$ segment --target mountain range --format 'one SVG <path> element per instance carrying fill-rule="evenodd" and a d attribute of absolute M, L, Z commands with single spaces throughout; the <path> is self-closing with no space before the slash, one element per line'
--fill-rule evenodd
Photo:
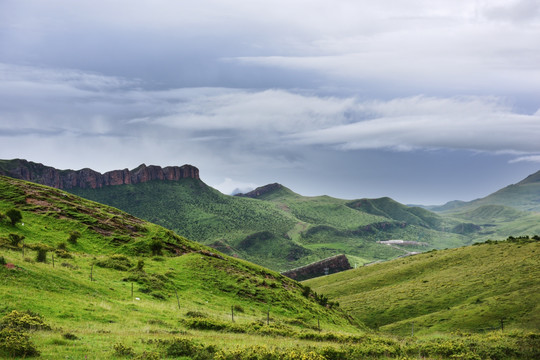
<path fill-rule="evenodd" d="M 163 226 L 175 232 L 232 256 L 242 258 L 278 271 L 284 271 L 339 254 L 346 254 L 351 264 L 356 266 L 416 253 L 465 245 L 491 238 L 504 238 L 511 235 L 526 235 L 540 232 L 539 212 L 521 210 L 528 205 L 530 209 L 540 196 L 538 173 L 515 185 L 510 186 L 476 203 L 461 203 L 451 210 L 440 208 L 435 211 L 403 205 L 389 198 L 346 200 L 326 196 L 306 197 L 298 194 L 278 183 L 270 184 L 236 196 L 225 195 L 205 184 L 199 177 L 199 170 L 189 164 L 179 167 L 140 166 L 132 170 L 121 170 L 100 174 L 89 169 L 77 170 L 59 170 L 23 160 L 1 160 L 0 173 L 64 189 L 76 195 L 118 208 L 136 216 Z M 391 243 L 387 240 L 404 240 Z"/>

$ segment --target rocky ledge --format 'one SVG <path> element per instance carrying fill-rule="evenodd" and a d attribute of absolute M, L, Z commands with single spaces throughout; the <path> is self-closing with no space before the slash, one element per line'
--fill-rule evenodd
<path fill-rule="evenodd" d="M 0 174 L 49 186 L 61 189 L 82 188 L 100 188 L 107 186 L 142 183 L 154 180 L 163 180 L 176 181 L 186 178 L 199 179 L 199 170 L 195 167 L 190 165 L 163 167 L 151 165 L 147 166 L 143 164 L 132 170 L 127 169 L 110 171 L 102 174 L 89 168 L 78 170 L 60 170 L 41 164 L 19 159 L 14 160 L 0 161 Z"/>

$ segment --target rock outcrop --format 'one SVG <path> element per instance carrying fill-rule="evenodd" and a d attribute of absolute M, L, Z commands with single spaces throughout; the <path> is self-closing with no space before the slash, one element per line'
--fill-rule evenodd
<path fill-rule="evenodd" d="M 178 181 L 185 178 L 199 179 L 199 171 L 196 167 L 189 165 L 165 167 L 151 165 L 147 166 L 143 164 L 132 170 L 125 169 L 121 170 L 115 170 L 102 174 L 96 171 L 87 168 L 79 170 L 60 170 L 41 164 L 19 159 L 7 161 L 1 161 L 0 174 L 49 186 L 61 189 L 82 188 L 100 188 L 107 186 L 142 183 L 154 180 L 159 180 Z"/>
<path fill-rule="evenodd" d="M 281 274 L 297 281 L 301 281 L 317 277 L 340 272 L 343 271 L 348 270 L 352 268 L 346 256 L 342 254 L 343 255 L 337 255 L 308 265 L 287 271 Z"/>

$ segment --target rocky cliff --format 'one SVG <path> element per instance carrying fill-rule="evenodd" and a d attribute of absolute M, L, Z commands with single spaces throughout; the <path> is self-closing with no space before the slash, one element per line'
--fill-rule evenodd
<path fill-rule="evenodd" d="M 281 274 L 298 281 L 301 281 L 317 277 L 335 273 L 351 269 L 352 268 L 346 256 L 342 254 L 343 255 L 337 255 L 308 265 L 287 271 Z"/>
<path fill-rule="evenodd" d="M 82 188 L 100 188 L 106 186 L 143 183 L 153 180 L 162 180 L 177 181 L 184 178 L 188 178 L 199 179 L 199 171 L 196 167 L 189 165 L 165 167 L 156 166 L 143 164 L 132 170 L 127 169 L 110 171 L 103 174 L 88 168 L 77 170 L 60 170 L 41 164 L 19 159 L 13 160 L 0 160 L 0 174 L 41 184 L 61 189 Z"/>

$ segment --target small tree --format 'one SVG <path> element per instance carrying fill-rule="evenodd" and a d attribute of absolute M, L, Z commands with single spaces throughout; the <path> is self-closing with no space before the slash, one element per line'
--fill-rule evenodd
<path fill-rule="evenodd" d="M 150 248 L 152 253 L 152 255 L 161 255 L 162 253 L 163 244 L 161 240 L 156 238 L 153 238 L 150 244 Z"/>
<path fill-rule="evenodd" d="M 16 209 L 10 209 L 6 214 L 7 217 L 9 217 L 12 226 L 14 226 L 19 222 L 22 220 L 22 215 L 20 211 Z"/>

